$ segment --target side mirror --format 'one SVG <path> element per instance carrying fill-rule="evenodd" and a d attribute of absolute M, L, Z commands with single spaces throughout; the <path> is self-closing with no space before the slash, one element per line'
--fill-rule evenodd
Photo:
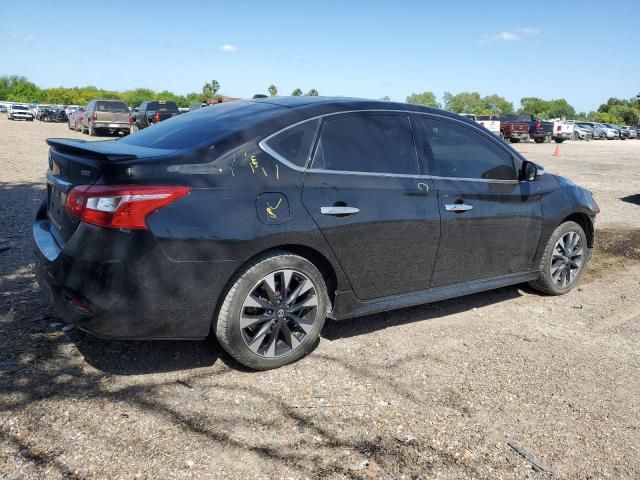
<path fill-rule="evenodd" d="M 545 170 L 535 163 L 526 161 L 523 165 L 522 170 L 522 175 L 524 180 L 529 181 L 534 181 L 537 177 L 540 174 Z"/>

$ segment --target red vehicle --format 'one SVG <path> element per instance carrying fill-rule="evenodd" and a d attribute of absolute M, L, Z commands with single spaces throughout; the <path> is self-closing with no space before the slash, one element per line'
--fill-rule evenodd
<path fill-rule="evenodd" d="M 80 107 L 71 111 L 68 116 L 68 127 L 69 129 L 78 131 L 81 127 L 82 123 L 82 117 L 84 113 L 85 109 L 84 107 Z"/>
<path fill-rule="evenodd" d="M 507 114 L 500 116 L 501 127 L 501 137 L 506 140 L 508 140 L 512 143 L 517 143 L 521 141 L 529 142 L 529 132 L 531 117 L 526 115 Z"/>

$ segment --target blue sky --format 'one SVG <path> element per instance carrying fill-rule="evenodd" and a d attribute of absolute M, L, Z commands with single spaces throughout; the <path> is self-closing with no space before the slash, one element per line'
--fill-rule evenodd
<path fill-rule="evenodd" d="M 317 88 L 321 94 L 379 98 L 386 95 L 401 102 L 411 93 L 432 90 L 439 98 L 443 92 L 478 91 L 483 95 L 497 93 L 519 105 L 520 97 L 565 98 L 579 110 L 594 110 L 610 96 L 628 98 L 640 93 L 640 27 L 640 4 L 637 0 L 553 2 L 441 1 L 286 1 L 252 2 L 239 0 L 214 2 L 176 1 L 18 1 L 0 0 L 0 74 L 23 74 L 42 87 L 91 85 L 120 90 L 143 87 L 180 93 L 199 91 L 206 80 L 217 79 L 225 95 L 243 97 L 262 92 L 273 82 L 284 95 L 296 88 Z"/>

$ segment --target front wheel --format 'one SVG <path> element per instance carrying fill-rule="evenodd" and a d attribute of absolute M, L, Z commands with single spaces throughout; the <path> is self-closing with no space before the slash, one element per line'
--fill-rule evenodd
<path fill-rule="evenodd" d="M 578 281 L 589 259 L 589 253 L 586 235 L 582 227 L 573 221 L 568 221 L 557 227 L 551 236 L 545 249 L 539 268 L 539 276 L 537 280 L 530 282 L 531 287 L 542 292 L 553 295 L 561 295 L 569 292 Z"/>
<path fill-rule="evenodd" d="M 216 335 L 221 346 L 236 360 L 247 367 L 258 370 L 265 370 L 280 367 L 296 361 L 310 353 L 316 345 L 328 311 L 329 303 L 325 281 L 318 269 L 305 258 L 283 251 L 259 257 L 234 279 L 220 308 L 215 328 Z"/>

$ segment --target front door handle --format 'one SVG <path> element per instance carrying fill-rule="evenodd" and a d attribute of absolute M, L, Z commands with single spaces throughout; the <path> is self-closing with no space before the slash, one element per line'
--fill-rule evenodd
<path fill-rule="evenodd" d="M 446 204 L 445 206 L 445 210 L 448 211 L 459 213 L 471 210 L 473 209 L 473 206 L 466 204 L 463 203 L 459 204 Z"/>
<path fill-rule="evenodd" d="M 349 215 L 359 213 L 359 209 L 355 207 L 341 206 L 331 206 L 329 207 L 320 207 L 321 214 L 326 215 L 340 216 L 345 215 Z"/>

